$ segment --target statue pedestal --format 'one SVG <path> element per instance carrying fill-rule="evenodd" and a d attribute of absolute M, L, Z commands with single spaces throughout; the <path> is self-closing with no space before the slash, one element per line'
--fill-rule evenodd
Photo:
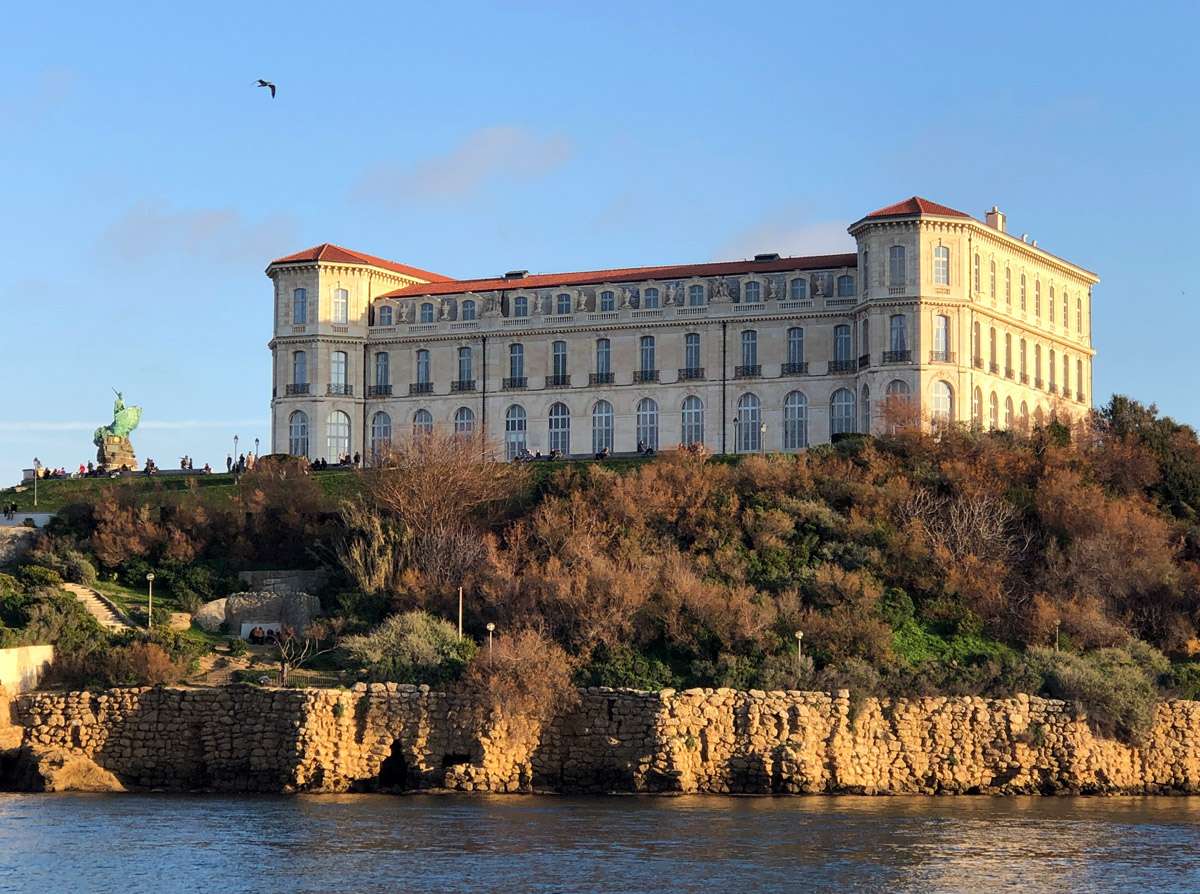
<path fill-rule="evenodd" d="M 97 451 L 97 460 L 100 467 L 105 471 L 116 471 L 125 468 L 134 472 L 137 468 L 137 460 L 131 443 L 128 437 L 122 437 L 106 436 Z"/>

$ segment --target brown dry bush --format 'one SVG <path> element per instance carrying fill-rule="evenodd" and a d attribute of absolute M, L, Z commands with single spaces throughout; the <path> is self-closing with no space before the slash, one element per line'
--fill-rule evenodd
<path fill-rule="evenodd" d="M 575 664 L 562 648 L 538 630 L 526 628 L 496 636 L 491 651 L 486 645 L 478 651 L 468 666 L 463 679 L 463 690 L 470 695 L 478 724 L 482 726 L 492 723 L 499 717 L 519 718 L 542 725 L 577 702 L 578 694 L 571 682 Z"/>

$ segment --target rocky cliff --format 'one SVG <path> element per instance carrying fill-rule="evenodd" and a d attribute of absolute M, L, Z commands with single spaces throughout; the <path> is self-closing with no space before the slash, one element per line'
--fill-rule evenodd
<path fill-rule="evenodd" d="M 11 712 L 21 740 L 7 765 L 26 767 L 25 776 L 7 784 L 37 788 L 37 767 L 76 759 L 72 773 L 94 780 L 105 775 L 80 771 L 89 762 L 125 789 L 322 792 L 448 788 L 472 791 L 779 793 L 919 793 L 1200 792 L 1200 702 L 1176 701 L 1160 704 L 1153 733 L 1140 749 L 1093 735 L 1083 716 L 1062 702 L 1024 696 L 1001 700 L 975 698 L 867 699 L 852 712 L 848 693 L 781 692 L 583 690 L 577 707 L 545 728 L 518 718 L 499 718 L 480 734 L 474 728 L 472 707 L 463 695 L 390 684 L 343 690 L 268 690 L 245 686 L 200 690 L 159 688 L 64 694 L 34 693 L 15 698 Z"/>

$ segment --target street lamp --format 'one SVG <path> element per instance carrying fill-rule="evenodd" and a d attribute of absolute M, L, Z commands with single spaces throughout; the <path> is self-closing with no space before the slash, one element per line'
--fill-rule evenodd
<path fill-rule="evenodd" d="M 797 680 L 799 680 L 802 664 L 802 646 L 803 632 L 800 630 L 795 631 L 795 636 L 797 640 L 797 653 L 796 668 Z"/>
<path fill-rule="evenodd" d="M 461 640 L 463 633 L 463 588 L 461 585 L 458 589 L 458 639 Z"/>
<path fill-rule="evenodd" d="M 42 465 L 39 458 L 35 457 L 34 462 L 34 507 L 36 508 L 38 504 L 38 482 Z"/>
<path fill-rule="evenodd" d="M 239 437 L 235 434 L 233 441 L 233 454 L 234 462 L 237 463 L 238 453 L 238 449 Z"/>
<path fill-rule="evenodd" d="M 153 605 L 153 583 L 155 579 L 155 575 L 153 571 L 146 573 L 146 579 L 148 583 L 148 614 L 147 627 L 152 629 L 153 621 L 152 611 Z"/>
<path fill-rule="evenodd" d="M 760 426 L 760 452 L 765 454 L 765 444 L 767 428 L 767 424 L 763 421 Z"/>
<path fill-rule="evenodd" d="M 495 624 L 492 622 L 487 622 L 486 627 L 488 634 L 488 643 L 489 665 L 491 665 L 493 657 L 493 633 L 495 629 Z"/>
<path fill-rule="evenodd" d="M 255 447 L 254 454 L 256 462 L 259 455 L 259 446 L 260 440 L 257 436 L 254 441 Z"/>

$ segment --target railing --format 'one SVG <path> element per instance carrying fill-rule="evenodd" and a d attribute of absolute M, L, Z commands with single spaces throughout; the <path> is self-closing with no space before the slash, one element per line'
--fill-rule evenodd
<path fill-rule="evenodd" d="M 1019 380 L 1022 385 L 1028 385 L 1029 381 L 1029 377 L 1027 372 L 1021 372 L 1019 376 Z"/>
<path fill-rule="evenodd" d="M 756 364 L 754 365 L 747 365 L 735 366 L 734 377 L 739 379 L 746 378 L 755 378 L 761 376 L 761 365 Z"/>
<path fill-rule="evenodd" d="M 808 362 L 789 362 L 781 365 L 781 374 L 786 376 L 789 375 L 804 375 L 808 374 Z"/>
<path fill-rule="evenodd" d="M 867 369 L 870 365 L 870 353 L 859 356 L 857 363 L 858 369 Z"/>
<path fill-rule="evenodd" d="M 633 382 L 636 384 L 640 383 L 659 382 L 659 370 L 653 369 L 651 370 L 638 370 L 633 373 Z"/>
<path fill-rule="evenodd" d="M 889 296 L 901 296 L 905 294 L 906 288 L 905 286 L 902 285 L 898 286 L 889 286 L 888 291 Z"/>
<path fill-rule="evenodd" d="M 327 395 L 342 396 L 353 396 L 354 390 L 353 385 L 341 383 L 332 383 L 327 385 Z"/>
<path fill-rule="evenodd" d="M 705 305 L 694 305 L 690 306 L 679 306 L 676 311 L 676 316 L 681 317 L 702 315 L 707 314 L 709 308 Z"/>
<path fill-rule="evenodd" d="M 392 385 L 388 384 L 386 385 L 371 385 L 367 386 L 367 397 L 383 397 L 392 395 Z"/>
<path fill-rule="evenodd" d="M 437 323 L 413 323 L 408 325 L 408 329 L 407 330 L 409 334 L 416 334 L 432 332 L 436 331 L 437 327 Z"/>
<path fill-rule="evenodd" d="M 828 370 L 829 374 L 856 372 L 856 365 L 855 361 L 849 360 L 832 360 L 828 362 Z"/>
<path fill-rule="evenodd" d="M 433 391 L 433 382 L 419 382 L 417 383 L 410 383 L 409 388 L 409 395 L 431 394 Z"/>
<path fill-rule="evenodd" d="M 734 313 L 747 313 L 757 311 L 762 311 L 764 307 L 762 302 L 740 302 L 734 305 L 733 304 Z"/>
<path fill-rule="evenodd" d="M 601 321 L 613 321 L 618 320 L 620 315 L 618 311 L 603 311 L 599 312 L 593 312 L 588 314 L 588 320 L 592 322 Z"/>
<path fill-rule="evenodd" d="M 475 330 L 479 328 L 479 322 L 476 320 L 472 320 L 468 321 L 461 321 L 451 322 L 448 328 L 452 331 L 462 331 Z"/>
<path fill-rule="evenodd" d="M 930 352 L 930 362 L 941 363 L 953 363 L 957 361 L 954 353 L 947 350 L 935 350 Z"/>
<path fill-rule="evenodd" d="M 633 310 L 631 314 L 631 319 L 638 319 L 659 318 L 663 316 L 663 309 L 659 308 L 660 309 L 643 309 Z"/>
<path fill-rule="evenodd" d="M 544 319 L 545 323 L 551 325 L 573 322 L 575 316 L 571 313 L 561 314 L 547 315 Z"/>
<path fill-rule="evenodd" d="M 705 372 L 703 367 L 678 368 L 678 380 L 682 381 L 689 380 L 699 380 L 704 378 Z"/>
<path fill-rule="evenodd" d="M 471 392 L 476 390 L 476 382 L 473 378 L 469 380 L 453 380 L 451 383 L 451 392 Z"/>
<path fill-rule="evenodd" d="M 825 298 L 825 306 L 828 308 L 839 308 L 852 307 L 857 303 L 857 299 L 852 297 Z"/>
<path fill-rule="evenodd" d="M 912 359 L 912 352 L 909 350 L 894 350 L 883 352 L 883 357 L 882 362 L 886 364 L 910 363 Z"/>
<path fill-rule="evenodd" d="M 545 387 L 550 388 L 554 388 L 569 387 L 571 383 L 569 374 L 563 375 L 555 375 L 547 376 L 545 382 Z"/>
<path fill-rule="evenodd" d="M 287 396 L 310 395 L 310 383 L 293 383 L 285 385 L 285 393 Z"/>
<path fill-rule="evenodd" d="M 304 334 L 306 331 L 306 325 L 292 325 L 292 334 Z"/>
<path fill-rule="evenodd" d="M 589 373 L 589 385 L 611 385 L 614 381 L 614 374 L 610 372 L 601 373 L 597 372 Z"/>
<path fill-rule="evenodd" d="M 793 300 L 779 301 L 779 309 L 784 310 L 811 309 L 814 305 L 813 299 L 795 299 Z"/>
<path fill-rule="evenodd" d="M 507 377 L 503 379 L 503 390 L 514 390 L 525 389 L 527 386 L 527 377 Z"/>

